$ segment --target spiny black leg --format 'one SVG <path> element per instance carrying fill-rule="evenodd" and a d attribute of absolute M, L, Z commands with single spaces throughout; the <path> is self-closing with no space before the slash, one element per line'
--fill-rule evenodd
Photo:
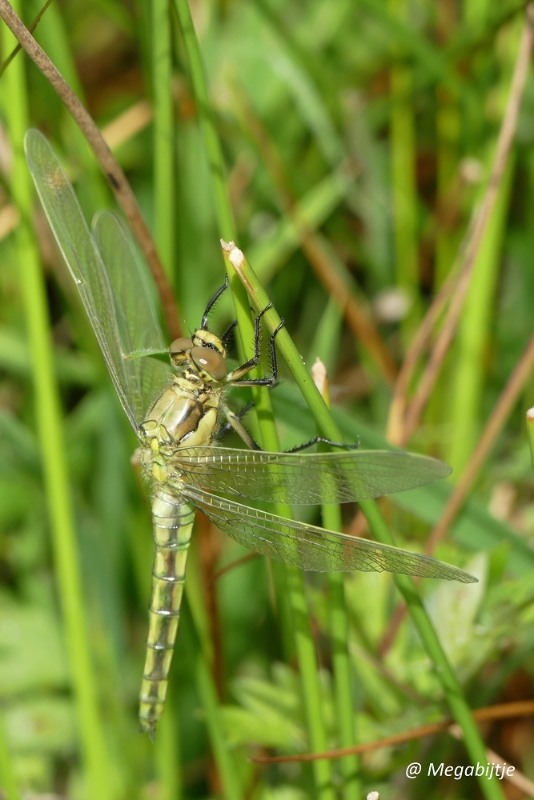
<path fill-rule="evenodd" d="M 260 360 L 261 342 L 261 318 L 272 306 L 271 302 L 256 316 L 255 323 L 254 348 L 255 352 L 253 358 L 241 366 L 231 372 L 227 377 L 227 382 L 239 386 L 274 386 L 277 380 L 278 370 L 275 342 L 275 337 L 284 324 L 283 319 L 271 335 L 269 342 L 269 346 L 271 362 L 271 377 L 252 379 L 242 379 L 241 376 L 244 376 L 258 365 Z"/>
<path fill-rule="evenodd" d="M 277 381 L 278 375 L 278 369 L 277 356 L 275 342 L 275 338 L 278 333 L 284 325 L 284 320 L 282 319 L 278 326 L 273 332 L 269 340 L 269 344 L 271 364 L 272 380 L 271 387 L 274 387 Z"/>
<path fill-rule="evenodd" d="M 359 442 L 355 444 L 348 444 L 335 442 L 320 436 L 316 436 L 315 438 L 306 443 L 284 451 L 287 453 L 296 453 L 313 446 L 314 444 L 323 443 L 333 447 L 349 450 L 355 450 L 359 448 L 360 444 Z"/>
<path fill-rule="evenodd" d="M 202 318 L 201 329 L 204 330 L 208 330 L 208 317 L 210 312 L 217 301 L 223 292 L 229 287 L 229 280 L 227 274 L 223 286 L 219 288 L 213 296 L 208 303 L 206 307 Z"/>
<path fill-rule="evenodd" d="M 221 340 L 226 350 L 228 350 L 229 341 L 234 329 L 238 325 L 237 320 L 234 320 L 227 328 L 221 336 Z"/>

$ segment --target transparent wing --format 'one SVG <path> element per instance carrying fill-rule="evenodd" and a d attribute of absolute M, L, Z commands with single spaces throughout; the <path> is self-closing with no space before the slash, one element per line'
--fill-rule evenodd
<path fill-rule="evenodd" d="M 177 449 L 172 462 L 181 479 L 192 486 L 224 494 L 271 502 L 285 502 L 298 505 L 357 501 L 381 496 L 419 487 L 450 474 L 451 470 L 447 464 L 432 458 L 404 452 L 369 450 L 356 450 L 332 453 L 275 453 L 234 449 L 222 447 L 193 447 Z"/>
<path fill-rule="evenodd" d="M 128 352 L 128 343 L 121 338 L 128 326 L 121 316 L 123 308 L 113 295 L 113 288 L 95 242 L 90 232 L 73 189 L 48 141 L 39 131 L 33 129 L 27 132 L 25 139 L 26 158 L 38 193 L 53 232 L 75 282 L 105 358 L 111 377 L 124 409 L 132 425 L 136 429 L 148 407 L 143 408 L 144 396 L 143 384 L 140 380 L 138 359 L 124 359 Z M 123 268 L 132 281 L 132 292 L 136 289 L 137 276 L 130 260 L 124 263 Z"/>
<path fill-rule="evenodd" d="M 310 525 L 287 519 L 188 487 L 183 492 L 214 524 L 244 546 L 264 555 L 305 570 L 330 572 L 355 570 L 377 572 L 386 571 L 407 575 L 460 581 L 464 583 L 477 582 L 474 577 L 461 570 L 431 558 L 368 540 L 335 533 Z"/>
<path fill-rule="evenodd" d="M 99 211 L 93 219 L 93 236 L 107 271 L 117 312 L 116 316 L 119 335 L 123 351 L 126 356 L 135 354 L 136 358 L 128 359 L 127 368 L 131 374 L 130 386 L 135 383 L 136 389 L 133 399 L 135 403 L 134 410 L 137 422 L 143 421 L 145 413 L 154 400 L 172 380 L 172 373 L 169 365 L 148 356 L 159 353 L 168 353 L 147 282 L 147 278 L 134 247 L 123 225 L 115 215 L 108 211 Z"/>

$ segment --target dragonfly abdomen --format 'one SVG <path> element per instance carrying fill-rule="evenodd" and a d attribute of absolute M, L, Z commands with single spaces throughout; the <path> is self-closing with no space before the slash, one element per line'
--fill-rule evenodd
<path fill-rule="evenodd" d="M 149 628 L 146 654 L 140 698 L 140 724 L 143 731 L 153 735 L 165 703 L 169 673 L 178 626 L 185 578 L 185 568 L 194 519 L 194 508 L 188 504 L 180 503 L 161 488 L 156 490 L 152 503 L 152 509 L 154 524 L 153 531 L 155 551 L 152 575 L 152 589 L 149 610 Z"/>

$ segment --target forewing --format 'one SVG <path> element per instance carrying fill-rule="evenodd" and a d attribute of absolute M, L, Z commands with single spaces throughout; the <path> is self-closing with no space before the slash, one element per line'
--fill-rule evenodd
<path fill-rule="evenodd" d="M 115 215 L 108 211 L 99 211 L 93 221 L 93 235 L 109 277 L 116 309 L 117 324 L 122 349 L 126 358 L 125 366 L 130 376 L 130 385 L 135 387 L 134 399 L 136 419 L 142 421 L 147 410 L 155 399 L 173 378 L 169 364 L 148 356 L 167 352 L 145 273 L 132 243 L 123 225 Z"/>
<path fill-rule="evenodd" d="M 261 554 L 305 570 L 326 572 L 349 571 L 381 572 L 385 571 L 413 576 L 455 580 L 465 583 L 476 582 L 475 578 L 461 570 L 434 559 L 368 540 L 327 531 L 317 527 L 290 520 L 188 487 L 184 493 L 214 524 L 244 546 Z"/>
<path fill-rule="evenodd" d="M 448 465 L 435 459 L 405 452 L 370 450 L 355 450 L 332 453 L 276 453 L 242 450 L 220 447 L 190 447 L 177 450 L 174 461 L 176 469 L 183 477 L 184 481 L 194 486 L 223 494 L 270 502 L 285 502 L 297 505 L 346 502 L 364 500 L 415 488 L 447 476 L 451 471 Z"/>
<path fill-rule="evenodd" d="M 26 158 L 38 193 L 52 230 L 77 287 L 106 361 L 107 366 L 124 409 L 135 430 L 147 408 L 141 409 L 143 390 L 139 383 L 138 366 L 123 357 L 127 354 L 120 333 L 128 327 L 122 319 L 118 322 L 121 312 L 120 304 L 116 303 L 107 271 L 86 222 L 74 191 L 48 141 L 39 131 L 33 129 L 27 132 L 25 139 Z M 123 267 L 126 273 L 130 274 L 131 263 L 126 262 Z"/>

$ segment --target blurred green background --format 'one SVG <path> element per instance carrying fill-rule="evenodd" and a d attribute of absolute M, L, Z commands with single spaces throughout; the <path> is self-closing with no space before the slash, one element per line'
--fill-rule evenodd
<path fill-rule="evenodd" d="M 22 154 L 22 133 L 32 125 L 47 134 L 68 170 L 88 219 L 101 206 L 117 208 L 105 179 L 61 101 L 25 54 L 19 52 L 0 77 L 0 783 L 5 797 L 158 800 L 213 797 L 277 799 L 360 797 L 375 789 L 383 800 L 482 797 L 475 778 L 425 777 L 426 764 L 468 764 L 464 745 L 446 732 L 367 753 L 347 769 L 334 760 L 327 787 L 307 764 L 259 766 L 246 761 L 252 754 L 309 752 L 310 736 L 283 581 L 263 559 L 250 560 L 217 579 L 216 571 L 244 553 L 201 520 L 187 576 L 188 593 L 172 669 L 169 706 L 154 745 L 137 730 L 137 701 L 144 654 L 152 549 L 148 502 L 129 460 L 137 444 L 116 397 L 84 311 L 36 201 Z M 191 9 L 209 84 L 212 119 L 219 136 L 239 244 L 258 274 L 308 366 L 319 356 L 328 368 L 333 406 L 345 438 L 369 447 L 384 447 L 394 379 L 427 309 L 456 263 L 472 216 L 485 193 L 519 47 L 525 4 L 503 0 L 413 0 L 336 0 L 225 2 L 194 0 Z M 173 286 L 184 330 L 193 329 L 224 274 L 211 178 L 176 5 L 156 0 L 65 0 L 46 9 L 34 36 L 84 102 L 128 175 Z M 515 137 L 452 345 L 409 449 L 443 458 L 455 468 L 451 481 L 391 498 L 382 508 L 401 546 L 421 551 L 532 334 L 534 226 L 534 91 L 529 73 Z M 436 556 L 478 575 L 479 585 L 425 583 L 420 589 L 447 654 L 472 708 L 533 698 L 534 607 L 533 486 L 524 418 L 534 390 L 530 378 L 518 389 L 502 430 L 495 436 L 471 493 Z M 351 693 L 347 698 L 357 743 L 382 739 L 448 716 L 441 685 L 409 619 L 403 620 L 388 648 L 383 642 L 401 601 L 390 575 L 352 574 L 345 577 Z M 319 667 L 320 711 L 328 748 L 343 742 L 336 714 L 326 576 L 306 576 L 307 611 Z M 483 724 L 486 744 L 531 780 L 521 788 L 503 781 L 500 791 L 511 800 L 534 796 L 534 725 L 526 717 Z M 317 431 L 282 362 L 280 386 L 271 394 L 283 448 L 312 439 Z M 213 314 L 213 329 L 224 330 L 234 314 L 227 298 Z M 40 11 L 39 2 L 20 0 L 17 9 L 28 26 Z M 2 61 L 11 53 L 15 42 L 1 22 Z M 424 764 L 421 777 L 408 782 L 403 771 L 414 760 Z M 353 524 L 356 508 L 343 509 L 345 530 Z M 409 388 L 412 394 L 425 366 L 422 361 Z M 82 609 L 68 604 L 81 591 Z"/>

